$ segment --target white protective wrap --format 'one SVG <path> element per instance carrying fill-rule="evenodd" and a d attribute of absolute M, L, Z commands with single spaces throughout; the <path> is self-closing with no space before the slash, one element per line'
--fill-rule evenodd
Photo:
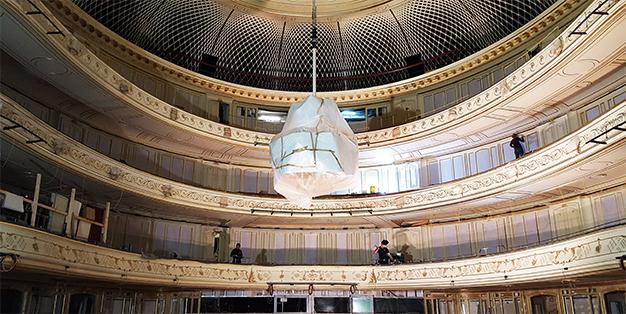
<path fill-rule="evenodd" d="M 330 194 L 335 191 L 351 188 L 355 184 L 358 164 L 358 149 L 354 133 L 342 116 L 335 102 L 328 99 L 323 99 L 313 96 L 308 96 L 303 102 L 294 104 L 290 107 L 286 121 L 281 132 L 272 138 L 270 145 L 270 152 L 274 174 L 274 189 L 285 197 L 291 202 L 303 208 L 309 208 L 313 197 Z"/>

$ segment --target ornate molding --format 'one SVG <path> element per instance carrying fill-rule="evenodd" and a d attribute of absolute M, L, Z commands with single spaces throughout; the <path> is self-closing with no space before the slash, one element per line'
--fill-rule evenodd
<path fill-rule="evenodd" d="M 501 81 L 471 98 L 449 109 L 413 122 L 398 126 L 380 130 L 365 132 L 356 134 L 359 143 L 377 144 L 375 146 L 387 145 L 399 139 L 408 140 L 416 137 L 429 135 L 439 130 L 463 123 L 481 113 L 495 108 L 506 100 L 507 95 L 518 92 L 524 87 L 536 82 L 535 78 L 540 78 L 549 71 L 570 52 L 575 50 L 583 44 L 582 36 L 574 36 L 568 35 L 589 15 L 593 16 L 585 23 L 586 31 L 591 32 L 599 28 L 599 16 L 590 13 L 603 1 L 594 1 L 569 26 L 542 51 Z M 606 9 L 612 14 L 622 8 L 624 4 L 613 0 Z"/>
<path fill-rule="evenodd" d="M 68 167 L 81 174 L 119 188 L 137 193 L 153 199 L 175 203 L 180 205 L 225 212 L 235 212 L 259 215 L 275 214 L 276 216 L 305 215 L 312 214 L 342 216 L 384 214 L 403 212 L 466 201 L 494 194 L 512 188 L 523 185 L 527 182 L 543 178 L 572 166 L 626 138 L 625 132 L 611 132 L 606 140 L 609 145 L 588 144 L 587 140 L 601 133 L 605 130 L 626 120 L 626 105 L 622 103 L 584 127 L 556 142 L 528 156 L 474 176 L 424 189 L 382 196 L 369 197 L 365 196 L 340 199 L 330 199 L 314 200 L 311 209 L 307 210 L 298 208 L 281 198 L 257 197 L 217 191 L 195 187 L 146 173 L 111 159 L 83 145 L 51 127 L 5 96 L 1 95 L 2 107 L 0 111 L 3 115 L 20 124 L 47 142 L 25 145 L 24 148 L 46 159 L 63 166 Z M 6 130 L 1 135 L 23 144 L 27 138 L 16 130 Z"/>
<path fill-rule="evenodd" d="M 116 96 L 147 114 L 166 123 L 197 134 L 206 135 L 225 141 L 243 145 L 268 144 L 273 135 L 230 127 L 188 113 L 176 111 L 177 109 L 133 85 L 118 74 L 79 41 L 55 19 L 55 24 L 63 29 L 67 37 L 51 37 L 45 35 L 45 31 L 49 26 L 46 20 L 24 15 L 20 17 L 39 30 L 41 34 L 72 62 Z M 279 92 L 272 96 L 266 93 L 275 91 L 258 90 L 209 79 L 200 79 L 193 73 L 157 58 L 123 40 L 99 24 L 68 2 L 56 1 L 53 6 L 83 27 L 99 36 L 111 41 L 114 47 L 169 74 L 198 84 L 202 87 L 218 93 L 225 93 L 231 96 L 244 96 L 263 101 L 274 100 L 281 102 L 291 103 L 304 96 L 299 93 L 291 96 L 287 93 Z M 503 54 L 552 24 L 564 13 L 573 10 L 577 1 L 571 0 L 552 10 L 542 19 L 525 30 L 466 62 L 455 64 L 434 73 L 423 79 L 401 82 L 375 88 L 348 92 L 353 94 L 319 94 L 339 101 L 350 101 L 394 95 L 433 84 L 447 77 L 457 75 L 494 57 Z M 404 141 L 421 136 L 428 135 L 465 121 L 504 102 L 503 91 L 499 83 L 472 98 L 452 108 L 427 118 L 396 127 L 358 134 L 358 142 L 376 145 L 390 144 L 400 139 Z M 562 47 L 558 54 L 554 49 L 545 49 L 519 69 L 506 78 L 506 94 L 528 85 L 532 78 L 537 77 L 551 69 L 556 61 L 561 59 L 565 51 L 573 50 L 591 36 L 556 38 Z M 8 2 L 23 12 L 27 11 L 30 4 L 22 1 L 13 0 Z M 598 24 L 595 19 L 589 26 L 589 33 L 598 28 Z M 612 3 L 611 12 L 625 4 L 620 2 Z M 572 25 L 577 24 L 585 15 L 578 17 Z M 564 31 L 565 35 L 574 28 L 570 26 Z M 589 7 L 596 5 L 601 1 L 596 0 Z M 127 86 L 123 91 L 119 90 L 122 85 Z"/>
<path fill-rule="evenodd" d="M 69 21 L 83 30 L 85 34 L 89 34 L 124 57 L 130 59 L 135 59 L 151 66 L 173 81 L 179 81 L 214 93 L 236 98 L 246 102 L 269 102 L 279 106 L 283 104 L 287 106 L 294 102 L 303 100 L 309 94 L 301 92 L 289 92 L 247 87 L 207 77 L 181 67 L 155 56 L 114 33 L 70 2 L 55 0 L 50 8 L 62 16 L 65 15 Z M 367 100 L 374 101 L 400 95 L 440 83 L 459 76 L 474 68 L 506 54 L 512 50 L 517 48 L 553 26 L 563 17 L 577 9 L 579 5 L 584 5 L 585 1 L 575 0 L 564 0 L 558 5 L 552 7 L 529 25 L 517 31 L 480 52 L 455 63 L 427 74 L 423 76 L 381 86 L 356 90 L 318 93 L 323 98 L 331 98 L 339 104 Z"/>
<path fill-rule="evenodd" d="M 160 259 L 147 259 L 138 254 L 130 253 L 93 245 L 21 226 L 0 222 L 0 249 L 4 252 L 20 254 L 18 269 L 35 269 L 72 275 L 135 284 L 154 284 L 184 287 L 265 288 L 267 283 L 293 282 L 314 283 L 335 282 L 357 283 L 359 289 L 379 289 L 414 286 L 440 288 L 465 287 L 480 285 L 501 285 L 503 281 L 517 283 L 562 278 L 566 266 L 568 277 L 619 269 L 619 263 L 615 257 L 626 253 L 626 237 L 621 226 L 596 232 L 573 239 L 536 248 L 485 257 L 446 262 L 392 266 L 270 266 L 219 264 L 211 264 L 192 261 Z"/>

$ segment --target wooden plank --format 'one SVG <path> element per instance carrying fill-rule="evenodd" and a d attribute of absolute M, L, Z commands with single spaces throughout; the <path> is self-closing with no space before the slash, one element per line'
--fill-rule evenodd
<path fill-rule="evenodd" d="M 102 227 L 104 226 L 104 224 L 87 218 L 79 216 L 74 216 L 73 219 L 80 221 L 81 221 L 95 225 Z"/>
<path fill-rule="evenodd" d="M 36 178 L 35 189 L 31 208 L 32 208 L 30 225 L 34 227 L 36 222 L 37 213 L 39 197 L 41 182 L 41 177 L 42 177 L 40 173 L 37 173 Z"/>
<path fill-rule="evenodd" d="M 103 219 L 102 238 L 102 240 L 105 244 L 107 240 L 108 225 L 109 223 L 110 206 L 110 202 L 107 202 L 105 207 L 105 211 Z"/>
<path fill-rule="evenodd" d="M 67 214 L 65 222 L 66 224 L 66 231 L 65 229 L 66 236 L 71 236 L 72 234 L 72 224 L 73 220 L 72 219 L 73 213 L 71 212 L 72 204 L 75 200 L 76 193 L 76 189 L 72 187 L 69 203 L 68 201 L 68 206 L 67 210 L 68 214 Z"/>

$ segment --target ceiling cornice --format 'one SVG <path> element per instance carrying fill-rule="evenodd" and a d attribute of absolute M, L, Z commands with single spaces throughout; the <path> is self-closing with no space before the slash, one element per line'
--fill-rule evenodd
<path fill-rule="evenodd" d="M 99 40 L 105 45 L 110 47 L 111 51 L 116 51 L 119 57 L 137 60 L 156 70 L 160 75 L 185 84 L 189 84 L 215 94 L 237 99 L 243 102 L 256 103 L 261 102 L 275 106 L 287 107 L 294 103 L 302 100 L 310 93 L 300 92 L 279 91 L 249 87 L 223 81 L 208 77 L 186 69 L 160 58 L 146 51 L 111 31 L 80 9 L 70 1 L 55 0 L 49 7 L 60 18 L 81 29 L 83 34 L 92 36 L 93 40 Z M 319 92 L 318 96 L 335 100 L 340 105 L 348 105 L 358 102 L 374 102 L 386 100 L 392 97 L 396 97 L 447 81 L 464 74 L 491 61 L 507 54 L 545 31 L 550 29 L 561 19 L 586 2 L 581 0 L 563 0 L 558 4 L 553 6 L 522 29 L 516 31 L 501 40 L 469 57 L 442 68 L 417 77 L 394 83 L 368 88 L 347 91 L 327 92 Z"/>

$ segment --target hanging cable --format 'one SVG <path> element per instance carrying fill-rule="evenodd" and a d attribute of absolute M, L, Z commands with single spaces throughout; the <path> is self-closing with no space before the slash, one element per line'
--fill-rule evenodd
<path fill-rule="evenodd" d="M 116 210 L 120 203 L 124 194 L 124 191 L 122 190 L 120 190 L 120 195 L 118 199 L 115 204 L 111 208 L 111 210 Z"/>

